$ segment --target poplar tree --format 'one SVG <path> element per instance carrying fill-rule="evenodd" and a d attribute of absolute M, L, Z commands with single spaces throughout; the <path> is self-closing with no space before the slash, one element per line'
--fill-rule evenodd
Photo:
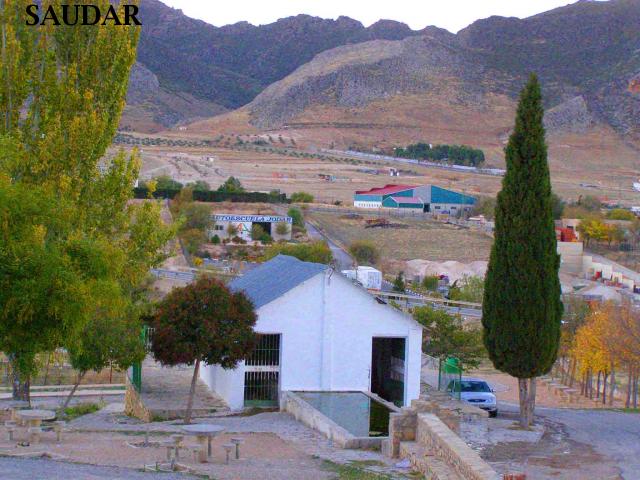
<path fill-rule="evenodd" d="M 521 93 L 514 128 L 505 151 L 507 169 L 497 201 L 495 217 L 495 239 L 492 249 L 485 284 L 483 311 L 484 342 L 490 358 L 496 368 L 517 378 L 519 387 L 521 425 L 527 427 L 532 424 L 535 405 L 535 378 L 549 372 L 556 359 L 560 337 L 560 323 L 563 310 L 558 272 L 560 262 L 557 250 L 552 209 L 551 188 L 543 123 L 543 111 L 541 89 L 536 76 L 532 75 Z"/>
<path fill-rule="evenodd" d="M 131 204 L 132 188 L 140 167 L 138 152 L 115 152 L 109 159 L 105 155 L 113 140 L 124 105 L 130 68 L 135 60 L 139 27 L 111 25 L 101 26 L 25 26 L 25 11 L 29 0 L 0 0 L 0 198 L 15 199 L 18 203 L 0 204 L 0 236 L 0 348 L 11 359 L 14 378 L 14 398 L 29 400 L 29 379 L 35 372 L 35 355 L 58 347 L 76 348 L 77 339 L 91 318 L 96 300 L 105 291 L 116 292 L 108 300 L 115 305 L 144 302 L 144 282 L 150 267 L 162 261 L 164 245 L 173 232 L 161 222 L 159 203 Z M 84 4 L 82 0 L 44 0 L 41 7 Z M 102 10 L 108 8 L 109 0 L 94 0 L 93 4 Z"/>

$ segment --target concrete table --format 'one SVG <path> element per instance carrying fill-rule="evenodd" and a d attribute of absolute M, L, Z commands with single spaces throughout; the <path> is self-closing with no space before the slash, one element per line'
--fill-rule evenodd
<path fill-rule="evenodd" d="M 224 431 L 226 429 L 220 425 L 208 424 L 195 424 L 191 425 L 187 425 L 180 427 L 186 434 L 195 436 L 202 446 L 207 448 L 207 458 L 210 459 L 212 454 L 211 440 Z"/>
<path fill-rule="evenodd" d="M 17 417 L 26 422 L 28 427 L 40 427 L 42 421 L 47 420 L 53 420 L 56 416 L 55 411 L 43 410 L 39 410 L 36 409 L 32 410 L 21 410 L 16 412 Z"/>

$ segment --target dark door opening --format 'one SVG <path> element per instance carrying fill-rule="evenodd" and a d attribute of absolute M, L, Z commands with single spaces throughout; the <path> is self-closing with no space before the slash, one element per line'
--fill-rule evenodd
<path fill-rule="evenodd" d="M 398 406 L 404 406 L 405 354 L 405 338 L 386 338 L 378 337 L 373 339 L 372 345 L 371 382 L 371 392 L 377 394 L 382 398 L 393 403 Z"/>
<path fill-rule="evenodd" d="M 270 334 L 268 335 L 260 335 L 258 344 L 254 351 L 245 361 L 244 404 L 248 407 L 269 407 L 278 405 L 279 397 L 280 346 L 280 334 Z"/>
<path fill-rule="evenodd" d="M 257 225 L 261 227 L 265 233 L 271 236 L 273 236 L 271 226 L 272 228 L 272 223 L 268 222 L 253 222 L 253 225 Z"/>

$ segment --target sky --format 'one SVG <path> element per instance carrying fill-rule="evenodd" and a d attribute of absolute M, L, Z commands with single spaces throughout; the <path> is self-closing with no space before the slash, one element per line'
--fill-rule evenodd
<path fill-rule="evenodd" d="M 236 0 L 229 1 L 212 0 L 161 0 L 166 4 L 182 10 L 186 15 L 203 20 L 213 25 L 220 26 L 245 21 L 255 25 L 271 23 L 280 18 L 302 14 L 334 19 L 342 15 L 361 21 L 366 27 L 380 19 L 398 20 L 407 24 L 414 30 L 433 25 L 446 29 L 454 33 L 476 20 L 494 15 L 518 17 L 522 18 L 572 3 L 573 0 L 395 0 Z"/>

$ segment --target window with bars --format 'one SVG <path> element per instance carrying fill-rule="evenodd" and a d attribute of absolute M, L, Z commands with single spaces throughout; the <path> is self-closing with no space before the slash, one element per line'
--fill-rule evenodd
<path fill-rule="evenodd" d="M 260 335 L 258 343 L 252 354 L 245 359 L 244 400 L 245 406 L 277 406 L 279 394 L 280 337 L 280 334 L 267 334 Z"/>
<path fill-rule="evenodd" d="M 268 334 L 266 335 L 260 335 L 258 344 L 254 350 L 245 361 L 245 366 L 279 366 L 280 346 L 280 334 Z"/>

